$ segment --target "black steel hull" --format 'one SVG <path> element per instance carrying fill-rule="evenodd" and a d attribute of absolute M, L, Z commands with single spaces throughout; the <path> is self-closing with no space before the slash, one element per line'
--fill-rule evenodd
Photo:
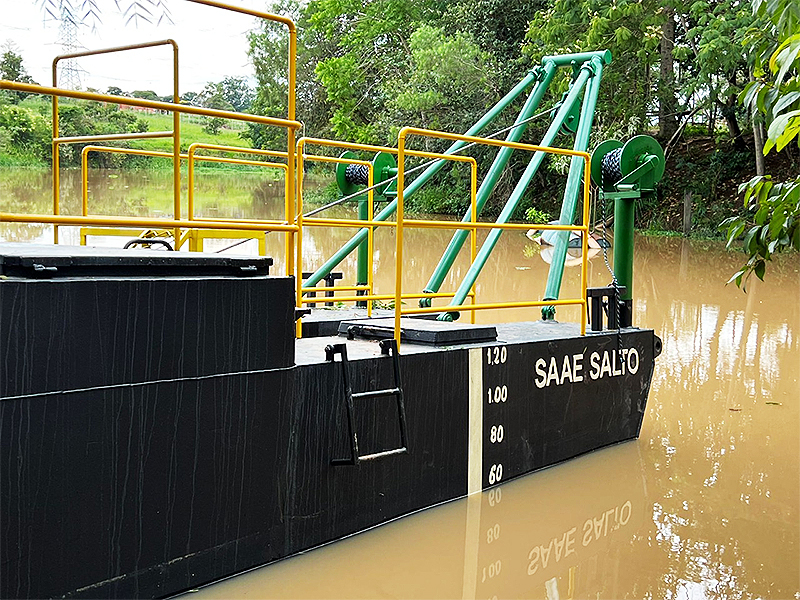
<path fill-rule="evenodd" d="M 498 342 L 440 348 L 403 344 L 400 356 L 409 452 L 343 466 L 331 465 L 350 451 L 342 368 L 347 368 L 354 392 L 385 387 L 392 378 L 392 359 L 380 355 L 375 341 L 348 341 L 349 365 L 325 361 L 324 345 L 345 339 L 293 339 L 293 284 L 289 278 L 167 277 L 159 279 L 98 277 L 43 280 L 12 278 L 0 281 L 0 391 L 0 597 L 164 597 L 285 557 L 418 510 L 488 488 L 517 476 L 638 435 L 659 343 L 652 331 L 635 329 L 582 336 L 570 325 L 535 323 L 498 326 Z M 361 455 L 399 446 L 399 423 L 392 399 L 358 401 L 354 417 Z M 621 345 L 634 362 L 608 364 Z"/>

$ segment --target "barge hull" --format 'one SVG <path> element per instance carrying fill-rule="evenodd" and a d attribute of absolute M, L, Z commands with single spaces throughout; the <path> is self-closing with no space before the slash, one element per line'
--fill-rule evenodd
<path fill-rule="evenodd" d="M 580 336 L 577 326 L 548 322 L 497 325 L 497 341 L 441 347 L 403 343 L 399 357 L 408 450 L 346 465 L 333 464 L 351 452 L 345 373 L 355 394 L 391 388 L 394 382 L 393 358 L 383 355 L 377 341 L 336 337 L 293 340 L 293 281 L 288 278 L 167 275 L 156 280 L 95 276 L 42 279 L 16 277 L 0 280 L 2 393 L 0 402 L 0 597 L 166 597 L 323 544 L 436 504 L 477 492 L 518 476 L 638 435 L 659 343 L 652 331 L 635 329 Z M 361 456 L 398 449 L 403 441 L 394 397 L 355 399 L 353 419 Z M 154 317 L 154 289 L 173 305 L 170 319 Z M 325 347 L 345 342 L 349 361 L 327 361 Z M 184 349 L 177 356 L 160 355 L 155 343 Z M 217 348 L 217 360 L 186 360 Z M 220 314 L 219 294 L 236 310 Z M 136 324 L 120 315 L 140 315 Z"/>

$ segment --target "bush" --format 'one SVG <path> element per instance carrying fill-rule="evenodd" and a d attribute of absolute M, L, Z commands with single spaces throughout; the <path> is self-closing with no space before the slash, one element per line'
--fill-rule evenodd
<path fill-rule="evenodd" d="M 0 106 L 0 152 L 7 154 L 21 156 L 32 156 L 41 161 L 49 160 L 51 149 L 51 130 L 48 122 L 41 116 L 25 108 L 10 104 Z"/>

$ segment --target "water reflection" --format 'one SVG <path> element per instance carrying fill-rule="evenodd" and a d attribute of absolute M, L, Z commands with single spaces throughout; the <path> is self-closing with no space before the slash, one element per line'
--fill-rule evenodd
<path fill-rule="evenodd" d="M 754 282 L 747 295 L 724 283 L 742 259 L 718 243 L 637 237 L 634 323 L 654 329 L 664 342 L 640 439 L 513 481 L 479 496 L 445 505 L 199 591 L 197 596 L 235 598 L 684 598 L 800 598 L 800 351 L 800 279 L 797 256 L 784 257 L 770 266 L 766 283 Z M 541 297 L 549 266 L 522 233 L 506 233 L 477 285 L 480 302 Z M 241 176 L 233 191 L 221 193 L 222 182 L 209 179 L 198 192 L 198 211 L 205 216 L 277 218 L 282 184 Z M 102 209 L 168 214 L 171 209 L 170 178 L 157 182 L 164 193 L 130 194 L 132 180 L 105 176 L 91 182 L 92 203 L 106 190 L 111 198 Z M 405 285 L 410 291 L 423 288 L 452 232 L 407 231 Z M 3 209 L 18 212 L 49 212 L 49 178 L 46 172 L 27 172 L 12 181 L 0 176 Z M 316 268 L 351 235 L 346 229 L 314 230 L 305 239 L 304 270 Z M 375 238 L 376 287 L 385 290 L 393 285 L 394 232 L 385 229 Z M 5 239 L 46 240 L 48 229 L 32 225 L 4 225 L 0 233 Z M 500 314 L 479 314 L 479 320 L 496 321 L 539 318 L 536 309 L 521 309 Z M 600 254 L 590 264 L 590 285 L 606 285 L 610 278 Z M 464 251 L 442 287 L 455 290 L 469 265 Z M 268 253 L 275 257 L 278 273 L 283 267 L 283 235 L 267 235 Z M 567 269 L 561 294 L 578 295 L 579 269 Z M 75 213 L 80 205 L 73 193 L 65 194 L 65 206 Z M 212 251 L 231 245 L 231 240 L 209 240 L 206 249 Z M 352 279 L 356 260 L 350 257 L 339 267 Z M 577 319 L 575 310 L 558 310 L 560 319 Z M 236 248 L 236 252 L 255 252 L 254 244 Z M 346 206 L 334 214 L 353 214 Z"/>
<path fill-rule="evenodd" d="M 665 341 L 657 366 L 641 438 L 505 484 L 493 492 L 439 507 L 350 539 L 201 590 L 202 597 L 365 598 L 797 598 L 800 587 L 800 389 L 798 385 L 799 277 L 796 256 L 779 261 L 764 284 L 754 283 L 747 295 L 724 282 L 742 258 L 716 243 L 640 237 L 636 240 L 636 320 L 640 325 L 654 328 Z M 493 264 L 487 294 L 507 295 L 520 286 L 533 295 L 546 273 L 521 240 L 508 235 L 501 244 L 502 259 Z M 591 274 L 597 285 L 608 282 L 603 263 L 594 261 Z"/>

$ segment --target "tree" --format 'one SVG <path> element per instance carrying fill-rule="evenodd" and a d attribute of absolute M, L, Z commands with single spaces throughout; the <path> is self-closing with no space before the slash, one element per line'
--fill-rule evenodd
<path fill-rule="evenodd" d="M 14 51 L 12 47 L 8 46 L 0 59 L 0 79 L 24 83 L 35 83 L 32 78 L 28 75 L 23 65 L 23 60 L 22 56 Z M 0 97 L 6 98 L 11 104 L 17 104 L 28 95 L 24 92 L 12 91 L 4 91 L 0 93 Z"/>
<path fill-rule="evenodd" d="M 485 105 L 499 96 L 492 76 L 497 70 L 490 55 L 480 50 L 468 34 L 460 32 L 449 35 L 442 29 L 428 25 L 422 25 L 409 37 L 410 61 L 408 72 L 403 79 L 385 82 L 383 86 L 388 93 L 387 108 L 389 112 L 387 125 L 410 122 L 425 128 L 460 131 L 468 128 L 483 112 Z"/>
<path fill-rule="evenodd" d="M 665 19 L 665 12 L 660 1 L 654 0 L 631 2 L 608 0 L 555 0 L 549 10 L 537 12 L 530 23 L 526 52 L 536 63 L 545 55 L 608 49 L 612 52 L 614 62 L 604 71 L 602 87 L 597 109 L 599 125 L 605 130 L 628 129 L 641 130 L 645 125 L 655 92 L 654 68 L 658 63 L 660 53 L 661 27 Z"/>
<path fill-rule="evenodd" d="M 744 148 L 737 97 L 747 83 L 749 78 L 748 55 L 742 51 L 742 41 L 746 30 L 760 25 L 759 18 L 753 14 L 748 5 L 736 0 L 694 0 L 684 5 L 675 0 L 682 33 L 674 54 L 681 62 L 683 73 L 680 90 L 685 97 L 693 99 L 697 108 L 705 107 L 713 113 L 719 112 L 727 124 L 730 136 L 736 147 Z M 713 127 L 715 119 L 711 118 L 708 123 Z"/>
<path fill-rule="evenodd" d="M 767 18 L 772 26 L 768 31 L 756 27 L 749 31 L 745 42 L 755 55 L 753 78 L 740 95 L 741 102 L 748 107 L 754 106 L 764 117 L 768 126 L 764 154 L 774 149 L 780 151 L 794 141 L 800 146 L 800 32 L 800 6 L 793 0 L 753 1 L 755 15 Z M 767 265 L 774 254 L 791 250 L 800 251 L 800 178 L 775 183 L 770 175 L 758 176 L 739 187 L 744 193 L 745 214 L 730 218 L 723 222 L 721 227 L 726 230 L 729 247 L 744 233 L 743 250 L 749 256 L 743 267 L 729 279 L 742 288 L 753 273 L 763 281 Z"/>
<path fill-rule="evenodd" d="M 133 98 L 138 98 L 147 100 L 152 101 L 160 101 L 160 97 L 152 90 L 135 90 L 130 93 Z"/>
<path fill-rule="evenodd" d="M 283 0 L 272 7 L 273 12 L 292 18 L 297 25 L 297 47 L 296 118 L 304 123 L 306 135 L 325 137 L 330 133 L 330 108 L 322 85 L 315 71 L 320 59 L 336 55 L 336 47 L 319 28 L 311 27 L 308 16 L 309 8 L 303 8 L 297 0 Z M 287 115 L 288 81 L 287 74 L 288 38 L 285 27 L 273 22 L 261 22 L 259 29 L 248 34 L 250 59 L 254 66 L 257 84 L 254 98 L 250 110 L 256 114 L 276 116 Z M 274 127 L 251 123 L 244 134 L 255 148 L 273 148 L 286 147 L 286 132 Z"/>
<path fill-rule="evenodd" d="M 332 50 L 331 54 L 317 63 L 315 71 L 326 92 L 326 98 L 331 108 L 330 124 L 334 135 L 349 140 L 368 143 L 388 142 L 391 138 L 390 125 L 385 117 L 390 93 L 387 87 L 405 78 L 411 67 L 410 36 L 422 23 L 430 23 L 441 16 L 443 6 L 434 0 L 311 0 L 305 12 L 310 26 Z"/>
<path fill-rule="evenodd" d="M 528 61 L 522 51 L 526 38 L 529 21 L 533 15 L 548 8 L 551 3 L 549 0 L 458 0 L 450 3 L 442 18 L 440 26 L 450 33 L 457 31 L 468 34 L 481 50 L 491 55 L 496 63 L 503 66 L 492 74 L 498 88 L 506 92 L 521 79 L 528 67 Z"/>

